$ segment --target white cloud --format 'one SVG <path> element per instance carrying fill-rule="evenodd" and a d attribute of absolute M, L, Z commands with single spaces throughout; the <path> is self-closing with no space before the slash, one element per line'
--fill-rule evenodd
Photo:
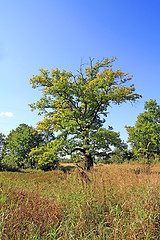
<path fill-rule="evenodd" d="M 13 113 L 11 112 L 0 112 L 0 116 L 2 116 L 13 117 Z"/>

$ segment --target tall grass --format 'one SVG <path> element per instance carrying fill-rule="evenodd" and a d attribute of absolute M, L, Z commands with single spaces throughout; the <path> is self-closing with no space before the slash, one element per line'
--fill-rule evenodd
<path fill-rule="evenodd" d="M 107 165 L 96 167 L 91 171 L 87 173 L 90 180 L 87 184 L 77 170 L 66 173 L 57 170 L 52 172 L 18 173 L 1 172 L 0 177 L 0 239 L 83 239 L 113 239 L 117 240 L 126 239 L 160 239 L 160 167 L 150 169 L 140 166 L 125 164 L 127 165 Z"/>

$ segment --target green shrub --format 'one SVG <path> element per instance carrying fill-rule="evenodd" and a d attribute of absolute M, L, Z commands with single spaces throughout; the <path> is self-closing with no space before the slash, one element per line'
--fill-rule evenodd
<path fill-rule="evenodd" d="M 18 171 L 19 169 L 19 167 L 13 156 L 5 156 L 2 160 L 2 170 L 11 171 Z"/>

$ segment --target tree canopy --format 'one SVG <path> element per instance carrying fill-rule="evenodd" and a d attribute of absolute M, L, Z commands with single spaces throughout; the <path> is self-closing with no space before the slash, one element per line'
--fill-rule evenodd
<path fill-rule="evenodd" d="M 39 146 L 43 144 L 43 135 L 38 133 L 38 131 L 32 127 L 31 127 L 26 124 L 20 124 L 16 129 L 11 131 L 8 136 L 6 140 L 6 152 L 3 161 L 4 165 L 6 163 L 10 164 L 13 163 L 13 165 L 18 167 L 22 167 L 27 163 L 31 168 L 34 167 L 35 163 L 35 162 L 30 159 L 29 154 L 32 148 Z"/>
<path fill-rule="evenodd" d="M 133 147 L 133 152 L 138 156 L 142 156 L 148 159 L 152 156 L 159 155 L 160 155 L 160 105 L 157 104 L 156 100 L 151 99 L 150 101 L 146 101 L 144 107 L 145 111 L 139 115 L 136 122 L 135 127 L 127 126 L 126 127 L 129 137 L 128 142 L 130 142 L 132 147 Z"/>
<path fill-rule="evenodd" d="M 119 134 L 114 132 L 112 128 L 105 129 L 104 126 L 108 112 L 109 107 L 114 104 L 120 104 L 127 101 L 134 102 L 141 97 L 139 94 L 135 93 L 135 88 L 133 84 L 127 84 L 133 77 L 127 73 L 122 72 L 120 69 L 114 70 L 112 65 L 116 58 L 109 59 L 107 58 L 94 64 L 94 60 L 90 59 L 89 65 L 85 68 L 83 64 L 75 76 L 71 71 L 67 72 L 66 70 L 53 69 L 51 73 L 48 70 L 40 69 L 40 75 L 33 76 L 30 80 L 30 84 L 32 84 L 32 88 L 40 88 L 43 95 L 39 101 L 30 105 L 32 110 L 39 110 L 39 114 L 44 114 L 44 120 L 38 123 L 38 129 L 50 129 L 50 131 L 57 132 L 57 137 L 52 143 L 48 143 L 48 147 L 53 157 L 57 157 L 59 154 L 63 156 L 77 152 L 80 152 L 84 157 L 86 168 L 89 169 L 93 164 L 92 153 L 97 155 L 102 151 L 109 151 L 111 145 L 115 146 L 119 146 L 121 142 Z"/>

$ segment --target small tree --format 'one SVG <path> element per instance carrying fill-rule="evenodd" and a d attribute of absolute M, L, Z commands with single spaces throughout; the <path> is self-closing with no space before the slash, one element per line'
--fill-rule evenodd
<path fill-rule="evenodd" d="M 133 102 L 140 98 L 141 96 L 135 93 L 135 89 L 133 85 L 126 85 L 132 78 L 128 73 L 124 73 L 119 69 L 115 71 L 112 68 L 112 63 L 116 60 L 113 58 L 110 60 L 107 58 L 94 64 L 90 58 L 90 65 L 83 71 L 83 65 L 81 65 L 77 75 L 75 75 L 71 72 L 61 71 L 58 69 L 52 70 L 51 74 L 46 70 L 42 69 L 40 70 L 41 74 L 34 76 L 30 81 L 32 88 L 40 87 L 42 91 L 43 95 L 41 99 L 35 103 L 29 105 L 32 110 L 38 109 L 40 114 L 44 114 L 44 120 L 38 123 L 39 129 L 43 129 L 50 128 L 53 132 L 57 132 L 57 138 L 48 146 L 54 158 L 58 155 L 69 155 L 75 152 L 81 152 L 84 158 L 86 168 L 88 171 L 93 164 L 93 154 L 97 154 L 102 148 L 108 150 L 109 145 L 117 145 L 119 142 L 119 138 L 117 138 L 117 134 L 110 129 L 103 128 L 108 112 L 108 108 L 113 104 L 120 104 L 127 101 Z"/>
<path fill-rule="evenodd" d="M 146 102 L 145 103 L 144 107 L 145 111 L 139 115 L 136 122 L 135 127 L 130 127 L 125 126 L 129 135 L 128 142 L 130 142 L 133 148 L 133 151 L 136 156 L 145 158 L 147 162 L 151 157 L 152 157 L 156 155 L 160 156 L 160 107 L 157 103 L 156 100 L 151 99 L 150 101 Z"/>
<path fill-rule="evenodd" d="M 43 144 L 43 135 L 38 133 L 38 131 L 32 127 L 29 126 L 25 124 L 20 124 L 16 129 L 11 131 L 6 140 L 6 152 L 5 157 L 3 161 L 6 165 L 10 163 L 8 162 L 13 162 L 15 168 L 16 167 L 25 167 L 23 166 L 27 163 L 32 169 L 34 167 L 36 163 L 32 160 L 29 158 L 29 153 L 33 147 L 39 146 Z"/>

